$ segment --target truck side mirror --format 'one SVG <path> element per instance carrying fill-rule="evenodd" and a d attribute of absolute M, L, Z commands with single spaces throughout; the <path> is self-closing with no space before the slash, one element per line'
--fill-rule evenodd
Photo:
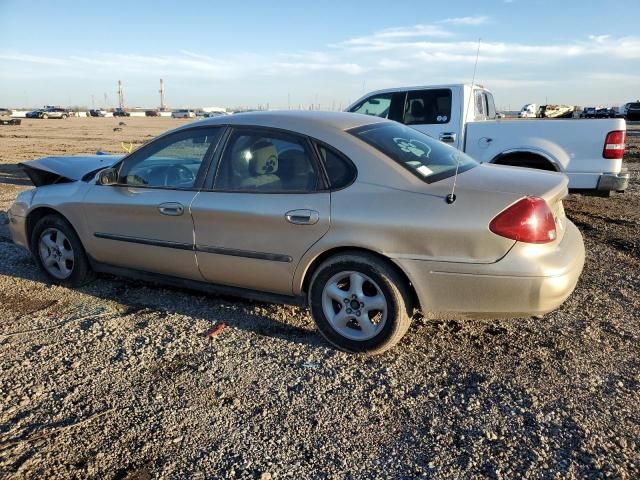
<path fill-rule="evenodd" d="M 112 168 L 108 168 L 99 172 L 98 177 L 97 184 L 106 186 L 110 185 L 114 185 L 118 183 L 118 173 L 116 169 Z"/>

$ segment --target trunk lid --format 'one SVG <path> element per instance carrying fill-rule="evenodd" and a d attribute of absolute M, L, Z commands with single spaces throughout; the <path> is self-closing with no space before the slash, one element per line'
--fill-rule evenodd
<path fill-rule="evenodd" d="M 568 193 L 568 178 L 562 173 L 527 168 L 487 164 L 480 165 L 459 175 L 457 181 L 457 189 L 472 190 L 514 194 L 523 196 L 532 196 L 539 197 L 545 200 L 552 212 L 556 221 L 557 233 L 557 241 L 561 240 L 565 230 L 566 218 L 562 202 Z"/>

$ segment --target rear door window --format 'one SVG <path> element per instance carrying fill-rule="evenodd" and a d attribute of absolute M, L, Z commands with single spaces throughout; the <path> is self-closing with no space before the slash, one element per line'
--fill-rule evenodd
<path fill-rule="evenodd" d="M 409 91 L 406 99 L 403 123 L 408 125 L 415 124 L 446 124 L 451 120 L 452 94 L 450 89 L 429 89 L 427 90 Z"/>
<path fill-rule="evenodd" d="M 343 155 L 332 149 L 322 144 L 316 145 L 322 161 L 324 163 L 331 190 L 341 189 L 353 182 L 356 176 L 356 170 L 352 163 Z"/>

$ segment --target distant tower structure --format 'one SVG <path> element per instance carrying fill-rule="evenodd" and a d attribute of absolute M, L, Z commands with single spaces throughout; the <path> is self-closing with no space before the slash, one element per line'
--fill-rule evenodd
<path fill-rule="evenodd" d="M 121 80 L 118 80 L 118 90 L 119 108 L 123 110 L 125 109 L 123 86 Z"/>
<path fill-rule="evenodd" d="M 160 111 L 165 111 L 166 109 L 165 96 L 165 92 L 164 83 L 163 79 L 160 79 L 160 87 L 159 91 L 160 95 Z"/>

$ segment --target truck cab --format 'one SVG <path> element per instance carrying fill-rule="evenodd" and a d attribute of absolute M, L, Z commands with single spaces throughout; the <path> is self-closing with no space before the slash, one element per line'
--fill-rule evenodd
<path fill-rule="evenodd" d="M 427 87 L 413 87 L 375 92 L 364 97 L 347 108 L 347 111 L 377 116 L 401 122 L 457 148 L 463 144 L 463 123 L 464 111 L 468 112 L 465 121 L 487 120 L 496 118 L 496 109 L 492 93 L 480 86 L 460 85 L 439 85 Z"/>
<path fill-rule="evenodd" d="M 570 189 L 607 197 L 612 192 L 623 192 L 628 186 L 629 174 L 622 166 L 626 134 L 626 126 L 623 119 L 601 119 L 589 122 L 577 119 L 549 119 L 535 118 L 539 107 L 535 104 L 525 104 L 519 115 L 523 120 L 503 120 L 498 118 L 492 92 L 477 83 L 394 88 L 370 92 L 348 107 L 345 111 L 377 116 L 400 122 L 461 150 L 482 162 L 539 169 L 560 172 L 568 176 Z"/>

